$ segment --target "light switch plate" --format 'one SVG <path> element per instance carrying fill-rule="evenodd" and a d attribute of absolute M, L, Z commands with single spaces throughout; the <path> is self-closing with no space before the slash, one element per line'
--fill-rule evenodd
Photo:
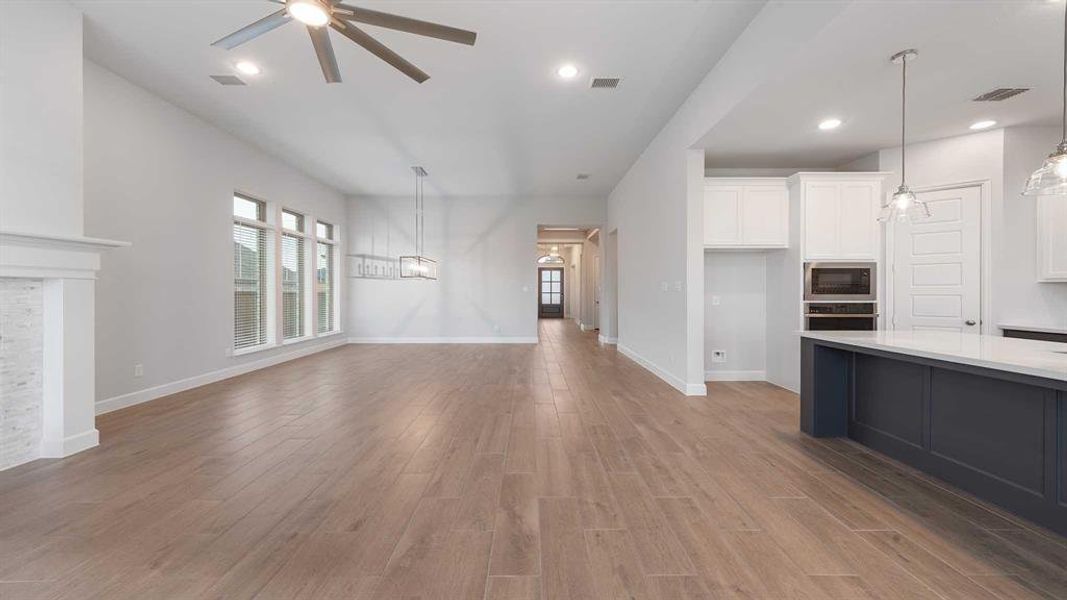
<path fill-rule="evenodd" d="M 710 297 L 711 305 L 713 306 L 717 306 L 721 305 L 721 297 L 717 295 L 713 295 Z"/>

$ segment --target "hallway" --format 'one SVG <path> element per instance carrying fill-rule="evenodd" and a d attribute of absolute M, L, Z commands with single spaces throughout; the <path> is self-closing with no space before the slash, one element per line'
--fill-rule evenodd
<path fill-rule="evenodd" d="M 709 384 L 709 398 L 685 397 L 568 320 L 540 320 L 540 345 L 350 345 L 99 417 L 102 446 L 62 461 L 39 460 L 0 474 L 0 598 L 410 598 L 475 599 L 580 598 L 1067 598 L 1067 549 L 1062 538 L 1049 537 L 846 441 L 807 439 L 797 431 L 797 397 L 767 384 Z"/>

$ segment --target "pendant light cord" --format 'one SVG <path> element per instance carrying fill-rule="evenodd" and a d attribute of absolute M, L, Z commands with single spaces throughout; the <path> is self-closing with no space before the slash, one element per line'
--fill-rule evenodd
<path fill-rule="evenodd" d="M 901 186 L 905 186 L 906 178 L 905 142 L 906 136 L 906 83 L 907 79 L 906 74 L 906 70 L 908 57 L 906 54 L 901 57 L 902 73 L 901 116 L 902 114 L 901 125 Z M 1067 87 L 1064 92 L 1067 93 Z"/>
<path fill-rule="evenodd" d="M 424 254 L 424 187 L 423 176 L 419 175 L 418 179 L 419 183 L 419 192 L 418 190 L 420 207 L 419 212 L 419 255 L 421 258 Z"/>
<path fill-rule="evenodd" d="M 1061 143 L 1067 143 L 1067 5 L 1064 8 L 1064 92 L 1063 96 L 1064 104 L 1064 109 L 1063 118 L 1060 123 L 1062 124 L 1063 137 Z"/>

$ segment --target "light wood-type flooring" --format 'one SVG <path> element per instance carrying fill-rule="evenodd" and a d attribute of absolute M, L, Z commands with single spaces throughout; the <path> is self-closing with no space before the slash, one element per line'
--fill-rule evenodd
<path fill-rule="evenodd" d="M 686 398 L 570 321 L 542 321 L 540 345 L 350 345 L 100 417 L 101 447 L 64 460 L 42 460 L 0 473 L 0 598 L 452 599 L 773 598 L 1067 598 L 1066 543 L 845 440 L 812 440 L 797 432 L 798 397 L 765 383 L 709 384 L 709 396 Z"/>

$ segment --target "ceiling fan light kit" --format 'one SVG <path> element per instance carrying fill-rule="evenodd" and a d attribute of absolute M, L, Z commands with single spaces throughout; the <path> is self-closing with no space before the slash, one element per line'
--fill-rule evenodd
<path fill-rule="evenodd" d="M 424 229 L 424 208 L 423 179 L 429 175 L 422 166 L 415 166 L 411 168 L 415 174 L 414 232 L 415 244 L 415 251 L 414 255 L 400 256 L 399 261 L 401 279 L 437 280 L 438 276 L 438 262 L 423 255 L 424 249 L 423 235 Z"/>
<path fill-rule="evenodd" d="M 286 3 L 286 9 L 291 17 L 309 26 L 320 27 L 330 22 L 330 10 L 324 3 L 319 0 L 288 0 Z"/>
<path fill-rule="evenodd" d="M 1067 7 L 1065 5 L 1064 28 L 1063 74 L 1061 128 L 1061 141 L 1054 152 L 1047 157 L 1040 168 L 1034 171 L 1027 180 L 1022 195 L 1036 196 L 1049 195 L 1067 195 Z"/>
<path fill-rule="evenodd" d="M 883 206 L 878 220 L 884 222 L 890 221 L 911 222 L 929 217 L 930 213 L 927 204 L 919 200 L 906 184 L 906 85 L 907 63 L 919 56 L 915 49 L 907 49 L 893 55 L 890 59 L 892 63 L 901 65 L 902 70 L 901 103 L 901 181 L 897 190 L 892 196 L 889 202 Z"/>
<path fill-rule="evenodd" d="M 429 80 L 429 75 L 381 43 L 358 27 L 357 23 L 473 46 L 477 36 L 475 32 L 354 6 L 330 0 L 270 0 L 276 3 L 285 3 L 283 8 L 216 41 L 211 45 L 230 50 L 294 20 L 306 25 L 325 79 L 329 83 L 337 83 L 342 81 L 329 33 L 329 28 L 339 33 L 419 83 Z"/>

